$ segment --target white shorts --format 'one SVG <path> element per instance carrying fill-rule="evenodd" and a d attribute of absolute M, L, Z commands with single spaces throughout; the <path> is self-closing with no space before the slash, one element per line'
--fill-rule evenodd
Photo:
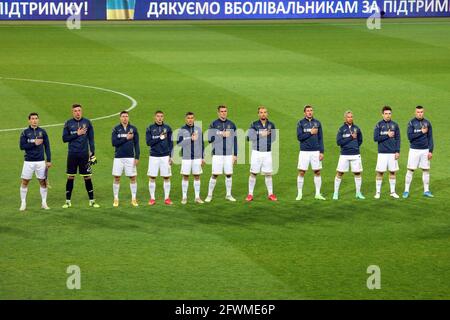
<path fill-rule="evenodd" d="M 376 171 L 379 172 L 384 172 L 388 171 L 390 172 L 394 172 L 399 170 L 398 160 L 395 159 L 395 154 L 383 154 L 379 153 L 377 158 Z"/>
<path fill-rule="evenodd" d="M 212 158 L 212 174 L 215 175 L 220 175 L 222 174 L 229 175 L 233 174 L 233 156 L 231 155 L 213 155 Z"/>
<path fill-rule="evenodd" d="M 414 170 L 418 168 L 428 170 L 426 169 L 430 169 L 430 161 L 428 158 L 429 149 L 410 149 L 409 151 L 407 167 L 409 169 Z"/>
<path fill-rule="evenodd" d="M 115 176 L 120 176 L 125 172 L 126 177 L 132 177 L 137 176 L 137 172 L 135 164 L 134 165 L 135 159 L 133 158 L 114 158 L 113 163 L 112 175 Z"/>
<path fill-rule="evenodd" d="M 198 175 L 202 174 L 202 159 L 182 159 L 181 170 L 181 175 L 185 175 L 187 176 L 192 174 L 193 175 Z"/>
<path fill-rule="evenodd" d="M 269 152 L 261 152 L 256 150 L 252 150 L 251 157 L 251 163 L 250 172 L 254 174 L 262 173 L 263 174 L 271 174 L 273 171 L 272 158 L 272 154 L 269 150 Z"/>
<path fill-rule="evenodd" d="M 301 151 L 299 152 L 298 165 L 298 170 L 307 171 L 309 167 L 311 163 L 311 167 L 314 171 L 322 169 L 322 163 L 320 160 L 320 151 Z"/>
<path fill-rule="evenodd" d="M 31 180 L 33 176 L 33 172 L 34 173 L 37 179 L 43 180 L 47 177 L 45 177 L 46 166 L 45 161 L 24 161 L 21 177 L 23 179 L 27 180 Z"/>
<path fill-rule="evenodd" d="M 336 171 L 341 172 L 348 172 L 351 167 L 351 172 L 356 173 L 362 172 L 363 170 L 362 164 L 361 157 L 360 155 L 340 155 L 337 168 Z"/>
<path fill-rule="evenodd" d="M 171 170 L 171 166 L 169 165 L 169 161 L 170 157 L 169 156 L 161 157 L 154 157 L 150 156 L 149 159 L 149 165 L 147 175 L 151 177 L 157 177 L 159 172 L 162 177 L 169 177 L 172 175 Z"/>

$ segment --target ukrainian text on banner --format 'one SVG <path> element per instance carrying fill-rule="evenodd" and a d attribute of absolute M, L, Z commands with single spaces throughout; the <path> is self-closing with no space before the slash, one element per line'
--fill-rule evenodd
<path fill-rule="evenodd" d="M 79 14 L 81 19 L 90 20 L 183 20 L 210 19 L 295 19 L 318 18 L 366 18 L 378 12 L 387 17 L 419 17 L 450 16 L 450 0 L 90 0 L 86 1 L 68 0 L 36 0 L 32 1 L 24 0 L 0 0 L 0 20 L 65 20 L 73 14 Z"/>
<path fill-rule="evenodd" d="M 50 0 L 36 0 L 32 1 L 28 0 L 0 0 L 0 20 L 65 20 L 72 16 L 76 15 L 85 20 L 106 20 L 106 0 Z"/>
<path fill-rule="evenodd" d="M 450 16 L 449 0 L 141 0 L 137 0 L 136 5 L 134 19 L 139 20 L 212 19 L 294 19 L 317 18 L 366 18 L 378 12 L 387 17 L 416 17 L 439 16 Z"/>

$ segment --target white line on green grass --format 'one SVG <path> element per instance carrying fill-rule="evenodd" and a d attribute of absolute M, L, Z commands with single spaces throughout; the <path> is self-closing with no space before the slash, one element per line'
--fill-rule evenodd
<path fill-rule="evenodd" d="M 107 92 L 113 93 L 124 97 L 131 101 L 131 106 L 125 111 L 130 111 L 134 109 L 138 104 L 136 100 L 132 97 L 124 93 L 109 89 L 98 87 L 86 85 L 70 83 L 53 81 L 43 80 L 30 79 L 16 78 L 4 77 L 0 77 L 0 80 L 24 81 L 31 82 L 54 84 L 78 87 L 92 89 Z M 100 120 L 109 118 L 120 115 L 120 111 L 116 113 L 90 119 L 92 121 Z M 0 129 L 0 132 L 5 132 L 23 130 L 24 127 L 20 128 Z M 58 123 L 56 124 L 52 124 L 40 126 L 44 128 L 49 127 L 64 126 L 64 123 Z"/>

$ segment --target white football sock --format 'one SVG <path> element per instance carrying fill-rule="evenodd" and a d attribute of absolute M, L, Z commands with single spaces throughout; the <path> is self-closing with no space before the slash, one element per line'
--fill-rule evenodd
<path fill-rule="evenodd" d="M 249 191 L 249 195 L 253 195 L 254 190 L 256 182 L 256 176 L 255 178 L 252 174 L 251 176 L 250 174 L 248 184 Z"/>
<path fill-rule="evenodd" d="M 320 195 L 320 191 L 322 182 L 322 180 L 321 176 L 314 176 L 314 182 L 316 191 L 316 195 Z"/>
<path fill-rule="evenodd" d="M 155 181 L 149 180 L 149 189 L 150 197 L 151 199 L 155 199 L 155 193 L 156 185 Z"/>
<path fill-rule="evenodd" d="M 227 177 L 225 178 L 226 194 L 227 196 L 231 196 L 232 186 L 232 177 Z"/>
<path fill-rule="evenodd" d="M 359 193 L 361 192 L 362 181 L 362 177 L 360 176 L 356 176 L 354 177 L 356 192 Z"/>
<path fill-rule="evenodd" d="M 271 175 L 266 175 L 265 178 L 265 182 L 267 189 L 269 197 L 272 193 L 273 195 L 273 180 Z"/>
<path fill-rule="evenodd" d="M 201 181 L 199 180 L 194 180 L 193 185 L 194 185 L 195 197 L 196 199 L 200 198 L 200 191 Z"/>
<path fill-rule="evenodd" d="M 390 189 L 390 193 L 395 193 L 396 179 L 389 178 Z"/>
<path fill-rule="evenodd" d="M 304 181 L 304 177 L 298 175 L 297 178 L 297 184 L 298 192 L 301 192 L 303 187 Z"/>
<path fill-rule="evenodd" d="M 20 187 L 20 191 L 21 201 L 24 202 L 26 201 L 27 191 L 28 193 L 28 188 Z"/>
<path fill-rule="evenodd" d="M 132 197 L 132 200 L 136 200 L 137 188 L 137 182 L 133 183 L 130 182 L 130 189 Z"/>
<path fill-rule="evenodd" d="M 376 179 L 376 193 L 381 193 L 382 179 Z"/>
<path fill-rule="evenodd" d="M 334 185 L 334 193 L 338 193 L 339 191 L 340 185 L 342 181 L 342 179 L 336 176 L 335 178 Z"/>
<path fill-rule="evenodd" d="M 189 185 L 189 180 L 186 180 L 182 179 L 182 198 L 185 199 L 187 198 L 187 194 Z"/>
<path fill-rule="evenodd" d="M 40 187 L 40 193 L 42 201 L 42 204 L 46 204 L 47 198 L 47 194 L 48 190 L 46 186 L 44 189 L 44 187 Z"/>
<path fill-rule="evenodd" d="M 410 191 L 410 187 L 413 177 L 413 171 L 407 170 L 407 172 L 405 178 L 405 192 L 409 192 Z"/>
<path fill-rule="evenodd" d="M 424 189 L 424 192 L 428 192 L 429 190 L 430 174 L 430 172 L 428 171 L 423 171 L 422 177 Z"/>
<path fill-rule="evenodd" d="M 170 197 L 170 192 L 171 184 L 170 180 L 168 181 L 164 180 L 164 198 L 167 199 Z"/>
<path fill-rule="evenodd" d="M 114 199 L 118 199 L 119 194 L 120 184 L 113 183 L 113 191 Z"/>
<path fill-rule="evenodd" d="M 208 196 L 211 197 L 212 197 L 214 189 L 216 185 L 216 179 L 215 179 L 212 177 L 211 176 L 209 183 L 208 192 Z"/>

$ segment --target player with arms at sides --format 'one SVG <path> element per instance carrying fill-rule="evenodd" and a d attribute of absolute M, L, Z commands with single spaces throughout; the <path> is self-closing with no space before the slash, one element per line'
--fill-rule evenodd
<path fill-rule="evenodd" d="M 78 172 L 84 178 L 85 186 L 89 199 L 89 206 L 96 208 L 101 207 L 95 202 L 94 195 L 93 184 L 91 179 L 92 173 L 92 165 L 97 163 L 95 155 L 94 130 L 91 121 L 83 117 L 83 110 L 81 104 L 74 104 L 72 107 L 72 118 L 65 122 L 62 137 L 64 143 L 68 143 L 67 169 L 66 196 L 66 201 L 62 208 L 67 208 L 71 207 L 71 199 L 74 183 L 75 176 Z"/>
<path fill-rule="evenodd" d="M 382 115 L 383 119 L 376 124 L 374 131 L 374 141 L 378 143 L 378 153 L 376 169 L 377 174 L 376 177 L 376 190 L 375 199 L 379 199 L 381 195 L 381 189 L 384 172 L 389 171 L 390 196 L 396 199 L 400 198 L 395 191 L 396 181 L 396 173 L 399 169 L 398 161 L 400 154 L 400 130 L 398 124 L 392 120 L 392 108 L 388 106 L 384 106 L 382 109 Z"/>
<path fill-rule="evenodd" d="M 228 119 L 228 108 L 224 105 L 217 106 L 218 119 L 211 123 L 208 130 L 208 142 L 213 145 L 212 154 L 212 175 L 209 182 L 208 194 L 205 200 L 207 202 L 211 202 L 218 175 L 225 174 L 226 200 L 234 202 L 237 200 L 232 195 L 232 182 L 233 166 L 237 160 L 238 148 L 236 127 L 234 123 Z"/>
<path fill-rule="evenodd" d="M 159 173 L 164 180 L 164 202 L 167 206 L 173 204 L 170 198 L 170 191 L 171 185 L 170 178 L 172 174 L 171 171 L 173 146 L 172 135 L 172 131 L 171 127 L 164 123 L 164 113 L 159 110 L 155 112 L 154 119 L 154 123 L 149 126 L 146 131 L 146 143 L 150 148 L 149 165 L 147 174 L 149 178 L 149 187 L 150 199 L 148 203 L 150 205 L 155 205 L 156 176 L 157 177 Z"/>
<path fill-rule="evenodd" d="M 181 171 L 182 179 L 182 197 L 181 204 L 187 204 L 187 196 L 189 184 L 189 177 L 192 173 L 194 179 L 193 183 L 195 195 L 195 202 L 200 204 L 204 203 L 200 196 L 200 176 L 202 173 L 202 168 L 204 165 L 204 142 L 201 128 L 195 125 L 195 114 L 192 112 L 187 112 L 185 116 L 185 125 L 180 128 L 177 139 L 177 144 L 181 147 L 182 159 Z"/>
<path fill-rule="evenodd" d="M 138 205 L 136 198 L 137 190 L 137 183 L 136 179 L 137 173 L 137 166 L 139 162 L 140 153 L 139 136 L 137 128 L 129 123 L 129 115 L 127 111 L 122 111 L 120 114 L 120 124 L 114 127 L 112 131 L 112 145 L 115 149 L 115 154 L 113 164 L 112 175 L 114 176 L 113 189 L 113 197 L 114 195 L 113 207 L 119 207 L 119 195 L 121 175 L 125 172 L 125 175 L 130 178 L 131 202 L 133 207 L 137 207 Z"/>
<path fill-rule="evenodd" d="M 276 131 L 275 124 L 268 119 L 268 115 L 267 108 L 263 106 L 258 106 L 258 114 L 259 120 L 253 122 L 250 126 L 248 133 L 247 138 L 252 144 L 251 162 L 249 181 L 248 183 L 249 191 L 245 201 L 249 202 L 253 200 L 253 194 L 256 182 L 256 178 L 259 173 L 265 176 L 265 182 L 268 194 L 268 199 L 271 201 L 277 201 L 277 197 L 273 192 L 273 184 L 272 175 L 273 171 L 272 150 L 272 144 L 276 139 Z"/>
<path fill-rule="evenodd" d="M 339 189 L 344 173 L 349 171 L 350 167 L 354 175 L 356 191 L 355 195 L 357 199 L 365 199 L 361 192 L 362 179 L 361 174 L 363 170 L 360 152 L 360 147 L 363 141 L 363 136 L 360 128 L 353 123 L 353 112 L 349 110 L 344 113 L 344 124 L 339 129 L 336 137 L 336 141 L 341 150 L 335 179 L 334 188 L 333 200 L 338 200 L 339 196 Z"/>
<path fill-rule="evenodd" d="M 431 198 L 435 196 L 429 191 L 430 173 L 430 164 L 433 154 L 434 146 L 432 128 L 430 121 L 424 118 L 424 108 L 421 106 L 417 106 L 415 110 L 415 117 L 409 122 L 407 131 L 410 144 L 410 148 L 408 158 L 407 171 L 405 179 L 405 190 L 403 194 L 403 198 L 408 198 L 410 187 L 413 177 L 414 170 L 419 168 L 422 169 L 422 176 L 424 191 L 423 196 Z"/>
<path fill-rule="evenodd" d="M 300 149 L 298 161 L 298 172 L 297 183 L 298 193 L 296 199 L 298 201 L 302 199 L 303 195 L 304 176 L 310 165 L 314 173 L 315 195 L 315 199 L 320 200 L 325 200 L 320 191 L 321 189 L 322 180 L 321 176 L 322 162 L 324 155 L 323 132 L 321 123 L 313 117 L 314 113 L 312 106 L 306 105 L 304 108 L 304 118 L 299 121 L 297 125 L 297 138 L 300 144 Z"/>
<path fill-rule="evenodd" d="M 30 113 L 28 117 L 29 126 L 21 133 L 19 145 L 21 150 L 25 151 L 23 167 L 21 176 L 22 180 L 20 190 L 21 202 L 20 211 L 26 210 L 26 199 L 29 183 L 34 173 L 40 183 L 41 207 L 46 210 L 50 209 L 47 204 L 47 199 L 48 187 L 46 181 L 48 168 L 52 166 L 51 159 L 50 142 L 47 134 L 45 130 L 39 127 L 39 115 L 36 113 Z"/>

